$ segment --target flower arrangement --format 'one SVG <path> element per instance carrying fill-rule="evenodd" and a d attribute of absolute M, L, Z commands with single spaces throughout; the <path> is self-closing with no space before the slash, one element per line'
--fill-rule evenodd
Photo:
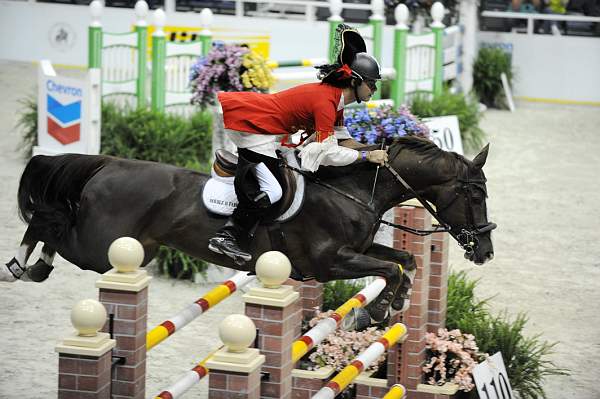
<path fill-rule="evenodd" d="M 446 329 L 439 329 L 437 334 L 431 333 L 426 333 L 426 347 L 428 350 L 428 360 L 422 369 L 425 374 L 426 382 L 431 385 L 442 385 L 449 381 L 458 384 L 460 390 L 467 392 L 472 390 L 475 386 L 472 377 L 472 371 L 479 361 L 483 360 L 487 355 L 479 352 L 473 335 L 460 333 L 462 332 L 457 329 L 449 331 Z"/>
<path fill-rule="evenodd" d="M 374 327 L 370 327 L 362 331 L 349 331 L 337 330 L 326 338 L 319 344 L 314 352 L 309 355 L 309 360 L 315 363 L 319 367 L 330 366 L 337 371 L 341 370 L 372 344 L 382 337 L 386 330 L 378 330 Z M 311 328 L 322 319 L 329 317 L 334 311 L 331 310 L 326 312 L 322 312 L 316 311 L 316 317 L 310 320 L 309 324 Z M 382 354 L 366 371 L 377 371 L 380 363 L 385 361 L 385 354 Z"/>
<path fill-rule="evenodd" d="M 393 139 L 407 135 L 414 135 L 429 138 L 430 135 L 428 127 L 412 114 L 408 108 L 404 106 L 397 109 L 389 105 L 386 105 L 373 109 L 362 108 L 352 109 L 346 112 L 344 122 L 350 133 L 356 141 L 366 144 L 374 144 L 381 143 L 384 139 L 387 145 L 391 144 Z"/>
<path fill-rule="evenodd" d="M 216 92 L 221 91 L 250 91 L 265 92 L 274 84 L 274 78 L 264 58 L 259 54 L 244 46 L 225 44 L 220 43 L 215 45 L 207 55 L 198 59 L 196 63 L 192 65 L 190 75 L 190 84 L 193 94 L 191 103 L 204 107 L 215 104 Z"/>

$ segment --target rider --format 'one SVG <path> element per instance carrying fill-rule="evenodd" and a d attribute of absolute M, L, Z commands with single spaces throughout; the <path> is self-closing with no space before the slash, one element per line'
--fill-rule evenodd
<path fill-rule="evenodd" d="M 290 135 L 304 129 L 303 136 L 313 140 L 302 148 L 299 154 L 302 168 L 314 172 L 321 165 L 343 166 L 356 162 L 366 161 L 381 164 L 388 160 L 386 150 L 358 151 L 347 147 L 357 147 L 344 125 L 343 110 L 346 105 L 355 102 L 368 101 L 376 90 L 376 81 L 381 79 L 379 63 L 367 53 L 364 41 L 357 31 L 340 23 L 336 33 L 336 42 L 340 51 L 335 63 L 318 67 L 320 83 L 303 84 L 274 94 L 265 94 L 253 92 L 218 92 L 218 100 L 222 109 L 225 132 L 238 148 L 238 164 L 235 177 L 235 188 L 239 204 L 227 222 L 209 242 L 209 250 L 235 258 L 251 261 L 251 255 L 239 247 L 239 240 L 247 235 L 269 210 L 270 206 L 282 197 L 282 181 L 279 163 L 276 153 L 278 137 L 283 137 L 280 144 L 289 146 L 286 142 Z"/>

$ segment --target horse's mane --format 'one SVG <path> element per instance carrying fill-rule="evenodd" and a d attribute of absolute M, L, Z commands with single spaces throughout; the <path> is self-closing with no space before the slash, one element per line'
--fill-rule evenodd
<path fill-rule="evenodd" d="M 422 156 L 429 162 L 435 163 L 434 167 L 442 170 L 446 170 L 452 167 L 461 161 L 466 163 L 466 160 L 461 156 L 455 153 L 445 151 L 441 149 L 432 141 L 426 138 L 415 136 L 406 136 L 395 139 L 389 148 L 388 154 L 390 162 L 404 150 L 411 151 Z M 371 163 L 359 163 L 341 167 L 336 167 L 330 166 L 326 167 L 322 167 L 316 172 L 316 176 L 320 178 L 326 179 L 352 175 L 367 169 L 374 169 L 375 165 Z M 364 150 L 375 150 L 381 147 L 378 145 L 373 145 L 364 148 Z"/>

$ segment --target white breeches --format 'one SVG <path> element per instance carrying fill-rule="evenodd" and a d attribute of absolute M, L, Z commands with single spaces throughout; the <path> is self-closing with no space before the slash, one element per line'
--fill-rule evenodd
<path fill-rule="evenodd" d="M 254 167 L 254 172 L 260 187 L 260 190 L 266 193 L 270 200 L 271 204 L 273 204 L 281 199 L 282 195 L 282 189 L 278 181 L 265 164 L 261 162 Z"/>

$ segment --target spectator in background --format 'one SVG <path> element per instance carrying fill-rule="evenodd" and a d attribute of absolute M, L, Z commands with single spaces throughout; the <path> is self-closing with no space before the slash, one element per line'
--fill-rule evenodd
<path fill-rule="evenodd" d="M 590 16 L 600 16 L 600 0 L 569 0 L 566 9 L 567 13 L 570 14 Z"/>
<path fill-rule="evenodd" d="M 540 12 L 542 9 L 542 0 L 527 0 L 524 2 L 521 0 L 511 0 L 512 11 L 517 12 Z"/>
<path fill-rule="evenodd" d="M 544 0 L 545 4 L 543 11 L 544 14 L 565 14 L 568 0 Z M 558 26 L 558 21 L 545 20 L 543 24 L 543 33 L 548 34 L 561 34 Z"/>

